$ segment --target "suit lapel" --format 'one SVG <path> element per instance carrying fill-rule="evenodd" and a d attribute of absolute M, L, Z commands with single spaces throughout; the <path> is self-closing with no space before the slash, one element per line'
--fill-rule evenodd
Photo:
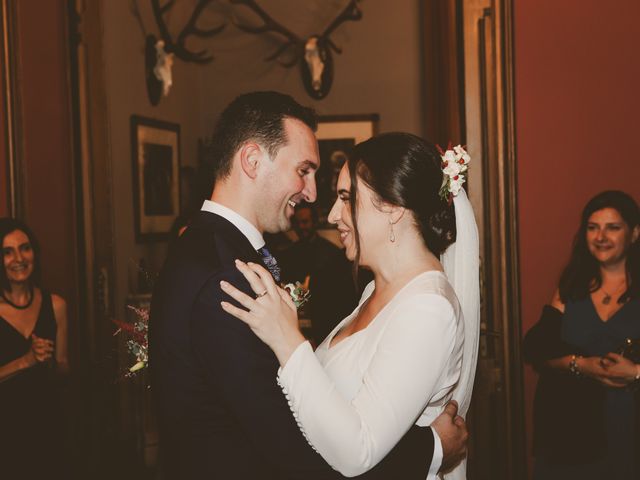
<path fill-rule="evenodd" d="M 262 264 L 262 259 L 245 235 L 233 224 L 223 217 L 217 214 L 205 211 L 200 211 L 194 219 L 189 228 L 196 228 L 205 230 L 223 238 L 229 247 L 229 254 L 237 258 Z"/>

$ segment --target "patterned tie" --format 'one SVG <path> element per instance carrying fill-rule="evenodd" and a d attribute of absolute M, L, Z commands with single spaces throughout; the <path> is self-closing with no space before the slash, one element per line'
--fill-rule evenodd
<path fill-rule="evenodd" d="M 280 283 L 280 278 L 281 272 L 277 262 L 275 258 L 269 251 L 266 246 L 257 250 L 262 257 L 263 262 L 274 278 L 277 283 Z"/>

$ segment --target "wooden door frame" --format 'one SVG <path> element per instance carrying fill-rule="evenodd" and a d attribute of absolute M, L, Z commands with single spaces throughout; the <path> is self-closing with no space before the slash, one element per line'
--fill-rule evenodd
<path fill-rule="evenodd" d="M 18 154 L 16 150 L 20 143 L 16 137 L 19 131 L 16 127 L 16 104 L 18 91 L 16 89 L 15 67 L 16 63 L 15 55 L 17 50 L 16 45 L 17 39 L 14 32 L 14 19 L 15 13 L 12 2 L 8 0 L 0 0 L 0 18 L 1 48 L 0 55 L 2 62 L 2 92 L 1 96 L 2 116 L 2 140 L 1 145 L 3 149 L 2 156 L 2 185 L 5 189 L 6 195 L 2 200 L 2 210 L 12 217 L 17 217 L 20 203 L 18 197 Z"/>
<path fill-rule="evenodd" d="M 85 307 L 87 322 L 86 337 L 88 344 L 87 356 L 90 361 L 99 362 L 113 355 L 113 343 L 104 339 L 111 339 L 112 326 L 109 320 L 114 317 L 113 304 L 113 286 L 114 258 L 112 243 L 112 217 L 110 145 L 103 53 L 102 0 L 69 0 L 69 13 L 72 32 L 72 76 L 76 93 L 73 107 L 76 144 L 76 167 L 79 177 L 78 183 L 82 192 L 82 218 L 85 273 L 87 281 Z"/>
<path fill-rule="evenodd" d="M 502 371 L 495 382 L 505 409 L 504 448 L 504 478 L 526 478 L 526 449 L 524 423 L 523 363 L 520 349 L 521 337 L 517 197 L 517 169 L 515 143 L 513 0 L 484 0 L 487 5 L 485 14 L 492 16 L 491 32 L 495 41 L 492 53 L 494 62 L 488 73 L 494 83 L 491 98 L 469 83 L 474 81 L 469 65 L 480 62 L 477 43 L 473 50 L 465 47 L 465 35 L 469 35 L 469 24 L 473 19 L 463 17 L 469 5 L 477 3 L 460 0 L 427 0 L 423 5 L 424 78 L 425 82 L 424 115 L 426 137 L 444 145 L 449 141 L 466 144 L 481 172 L 477 175 L 472 168 L 469 189 L 484 240 L 481 240 L 484 264 L 491 267 L 493 274 L 483 275 L 485 305 L 490 302 L 497 327 L 487 328 L 485 307 L 481 330 L 481 343 L 497 343 Z M 481 108 L 492 101 L 492 118 Z M 469 89 L 478 90 L 469 100 Z M 488 400 L 474 396 L 476 402 Z"/>

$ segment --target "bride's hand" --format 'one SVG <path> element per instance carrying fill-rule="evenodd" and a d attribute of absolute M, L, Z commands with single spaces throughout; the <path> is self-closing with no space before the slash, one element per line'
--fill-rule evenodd
<path fill-rule="evenodd" d="M 284 366 L 292 353 L 305 339 L 299 330 L 298 325 L 297 310 L 288 292 L 278 287 L 275 283 L 272 276 L 264 267 L 252 263 L 246 264 L 236 259 L 236 266 L 245 277 L 256 294 L 256 299 L 252 298 L 225 281 L 220 282 L 222 290 L 248 310 L 239 308 L 227 302 L 221 302 L 222 308 L 228 313 L 245 322 L 259 338 L 271 348 L 276 355 L 281 365 Z"/>

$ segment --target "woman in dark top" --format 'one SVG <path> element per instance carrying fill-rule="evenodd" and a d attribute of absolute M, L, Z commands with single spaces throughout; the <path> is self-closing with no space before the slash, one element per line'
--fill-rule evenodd
<path fill-rule="evenodd" d="M 637 388 L 640 372 L 640 359 L 619 355 L 627 339 L 640 339 L 640 214 L 637 203 L 628 195 L 618 191 L 605 191 L 590 200 L 583 211 L 580 227 L 576 235 L 571 258 L 561 277 L 559 287 L 550 305 L 544 307 L 541 319 L 526 335 L 524 345 L 526 358 L 540 374 L 534 405 L 534 453 L 536 457 L 533 479 L 639 479 L 640 439 L 640 399 Z"/>
<path fill-rule="evenodd" d="M 55 388 L 54 378 L 55 372 L 66 372 L 68 368 L 67 355 L 67 322 L 65 301 L 61 297 L 49 293 L 39 288 L 39 253 L 35 238 L 27 226 L 21 222 L 10 218 L 1 218 L 0 223 L 0 239 L 3 255 L 3 267 L 0 272 L 0 476 L 8 478 L 59 478 L 63 475 L 60 445 L 64 443 L 63 439 L 60 410 Z"/>

